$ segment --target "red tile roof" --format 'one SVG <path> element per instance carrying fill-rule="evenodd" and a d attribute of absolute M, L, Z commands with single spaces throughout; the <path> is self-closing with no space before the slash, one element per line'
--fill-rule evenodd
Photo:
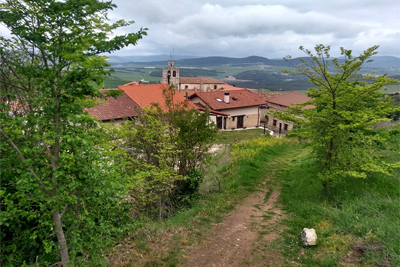
<path fill-rule="evenodd" d="M 218 84 L 224 84 L 226 83 L 219 80 L 212 78 L 191 77 L 180 77 L 179 81 L 180 81 L 181 84 Z"/>
<path fill-rule="evenodd" d="M 287 107 L 291 107 L 292 105 L 292 103 L 302 103 L 311 100 L 311 98 L 304 94 L 294 92 L 290 92 L 280 96 L 267 100 L 267 103 L 271 103 L 276 104 Z M 303 108 L 305 109 L 314 108 L 314 106 L 310 105 L 308 105 Z"/>
<path fill-rule="evenodd" d="M 119 96 L 116 100 L 114 97 L 107 97 L 107 99 L 98 99 L 101 104 L 86 110 L 89 114 L 96 117 L 102 121 L 115 119 L 119 119 L 127 117 L 132 117 L 137 116 L 137 112 L 135 110 L 136 105 L 134 101 L 133 101 L 123 92 L 123 96 Z M 107 90 L 102 89 L 100 92 L 104 94 Z"/>
<path fill-rule="evenodd" d="M 163 95 L 163 88 L 168 88 L 168 84 L 141 84 L 136 82 L 132 82 L 118 87 L 119 89 L 124 91 L 133 101 L 142 108 L 149 108 L 152 103 L 158 103 L 165 112 L 167 109 Z M 180 103 L 185 101 L 185 97 L 180 94 L 176 91 L 173 97 L 174 103 Z M 196 108 L 196 106 L 188 100 L 188 108 Z"/>
<path fill-rule="evenodd" d="M 262 100 L 267 101 L 269 100 L 277 97 L 280 96 L 287 94 L 288 93 L 273 93 L 267 92 L 269 93 L 257 93 L 257 94 Z"/>
<path fill-rule="evenodd" d="M 192 95 L 193 94 L 198 91 L 201 91 L 198 89 L 188 89 L 188 96 Z M 186 97 L 186 90 L 184 89 L 183 88 L 180 92 L 181 95 L 185 97 Z"/>
<path fill-rule="evenodd" d="M 220 112 L 208 109 L 210 110 L 208 111 L 212 114 L 225 116 L 229 116 L 230 114 Z M 199 110 L 204 111 L 207 109 L 205 106 L 200 103 L 194 103 L 194 105 L 196 105 Z"/>
<path fill-rule="evenodd" d="M 201 92 L 197 92 L 189 97 L 192 99 L 197 96 L 204 102 L 213 110 L 221 110 L 235 108 L 253 106 L 259 106 L 265 104 L 265 101 L 261 100 L 256 94 L 244 89 L 240 90 L 234 90 L 228 91 L 229 90 L 221 91 Z M 224 102 L 224 95 L 227 91 L 229 93 L 229 104 Z M 222 100 L 222 101 L 215 100 L 218 98 Z"/>
<path fill-rule="evenodd" d="M 218 88 L 213 90 L 214 91 L 220 91 L 225 90 L 223 91 L 239 90 L 243 90 L 247 88 L 245 88 L 237 87 L 232 85 L 226 84 L 222 85 L 222 86 Z"/>

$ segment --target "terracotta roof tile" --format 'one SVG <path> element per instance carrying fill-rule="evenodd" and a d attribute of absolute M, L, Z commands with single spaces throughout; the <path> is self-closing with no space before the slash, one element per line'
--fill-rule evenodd
<path fill-rule="evenodd" d="M 230 114 L 219 112 L 214 110 L 210 110 L 208 111 L 212 114 L 225 116 L 229 116 Z M 196 105 L 199 110 L 204 111 L 208 108 L 206 107 L 200 103 L 194 103 L 194 105 Z"/>
<path fill-rule="evenodd" d="M 257 93 L 257 94 L 262 100 L 267 101 L 271 99 L 275 98 L 279 96 L 287 94 L 288 93 L 273 93 L 267 92 L 269 93 Z"/>
<path fill-rule="evenodd" d="M 224 84 L 226 83 L 219 80 L 212 78 L 193 77 L 180 77 L 179 81 L 180 81 L 181 84 L 187 84 L 185 83 L 194 84 Z"/>
<path fill-rule="evenodd" d="M 150 107 L 152 103 L 158 103 L 163 110 L 166 110 L 165 100 L 162 93 L 164 88 L 168 88 L 168 84 L 141 84 L 134 82 L 119 86 L 119 89 L 124 91 L 133 101 L 142 108 L 146 108 Z M 176 90 L 173 99 L 175 103 L 185 102 L 185 97 L 179 94 Z M 196 108 L 196 106 L 192 103 L 188 101 L 188 108 Z"/>
<path fill-rule="evenodd" d="M 287 107 L 291 107 L 292 105 L 292 103 L 302 103 L 311 100 L 311 98 L 304 94 L 294 92 L 290 92 L 280 96 L 279 96 L 266 101 L 269 103 L 271 103 L 281 105 Z M 310 105 L 308 105 L 303 108 L 305 109 L 314 108 L 314 106 Z"/>
<path fill-rule="evenodd" d="M 253 106 L 257 106 L 265 104 L 265 101 L 261 100 L 256 94 L 244 89 L 241 90 L 232 90 L 204 92 L 197 92 L 189 97 L 191 99 L 197 96 L 202 100 L 213 110 L 219 110 L 235 108 Z M 229 94 L 229 104 L 224 102 L 224 95 L 227 91 Z M 218 101 L 217 98 L 221 100 L 223 101 Z"/>
<path fill-rule="evenodd" d="M 89 114 L 96 117 L 102 121 L 106 120 L 119 119 L 126 117 L 133 117 L 137 115 L 137 114 L 134 108 L 138 106 L 123 92 L 123 96 L 119 96 L 116 100 L 114 97 L 107 97 L 107 99 L 99 99 L 100 104 L 96 106 L 86 110 Z M 104 94 L 107 90 L 102 89 L 100 92 Z"/>
<path fill-rule="evenodd" d="M 188 96 L 192 95 L 193 94 L 198 91 L 201 91 L 198 89 L 188 89 Z M 180 94 L 186 98 L 186 90 L 184 89 L 180 91 Z"/>
<path fill-rule="evenodd" d="M 232 85 L 226 84 L 222 85 L 222 86 L 218 88 L 213 90 L 214 91 L 224 91 L 239 90 L 243 90 L 247 88 L 245 88 L 237 87 Z"/>

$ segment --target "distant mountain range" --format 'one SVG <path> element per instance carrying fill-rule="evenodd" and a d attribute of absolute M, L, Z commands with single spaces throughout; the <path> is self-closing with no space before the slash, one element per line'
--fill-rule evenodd
<path fill-rule="evenodd" d="M 171 55 L 163 54 L 162 55 L 142 56 L 111 56 L 107 55 L 109 58 L 108 62 L 111 64 L 116 64 L 134 62 L 150 62 L 163 61 L 167 62 L 170 58 L 171 59 Z M 174 55 L 172 58 L 175 60 L 187 59 L 196 58 L 196 57 L 181 55 Z"/>
<path fill-rule="evenodd" d="M 289 67 L 292 65 L 283 59 L 270 59 L 258 56 L 251 56 L 243 58 L 220 57 L 218 56 L 202 57 L 198 58 L 180 55 L 175 55 L 174 58 L 176 66 L 184 66 L 201 67 L 221 65 L 234 65 L 257 64 L 276 66 Z M 157 55 L 153 56 L 110 56 L 108 61 L 112 66 L 117 64 L 122 65 L 135 63 L 141 65 L 167 65 L 167 61 L 171 58 L 170 55 Z M 391 56 L 375 56 L 371 58 L 375 61 L 366 64 L 363 68 L 400 68 L 400 58 Z M 291 63 L 295 64 L 300 63 L 300 58 L 293 58 Z M 340 58 L 338 59 L 341 61 L 344 59 Z"/>

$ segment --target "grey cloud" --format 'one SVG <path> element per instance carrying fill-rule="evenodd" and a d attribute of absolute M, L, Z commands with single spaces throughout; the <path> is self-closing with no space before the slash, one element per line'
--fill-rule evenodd
<path fill-rule="evenodd" d="M 251 36 L 263 34 L 278 34 L 288 31 L 292 31 L 298 34 L 320 34 L 331 33 L 335 35 L 339 38 L 352 36 L 365 27 L 348 21 L 338 19 L 328 14 L 322 14 L 314 12 L 301 13 L 283 6 L 238 6 L 227 8 L 223 8 L 219 5 L 215 5 L 205 4 L 198 13 L 186 17 L 177 23 L 176 28 L 181 30 L 182 33 L 188 35 L 193 38 L 198 37 L 211 39 L 221 37 L 234 36 L 244 38 Z"/>

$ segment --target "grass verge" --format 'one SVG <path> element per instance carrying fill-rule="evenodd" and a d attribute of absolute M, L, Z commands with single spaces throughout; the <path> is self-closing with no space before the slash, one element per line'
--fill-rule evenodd
<path fill-rule="evenodd" d="M 349 179 L 328 190 L 324 190 L 320 182 L 317 178 L 317 171 L 315 161 L 308 157 L 307 150 L 290 160 L 290 165 L 276 173 L 276 177 L 282 183 L 281 201 L 289 216 L 285 221 L 287 228 L 284 232 L 284 238 L 273 243 L 270 247 L 279 248 L 284 256 L 287 266 L 400 266 L 400 241 L 399 236 L 400 230 L 399 171 L 394 176 L 378 175 L 370 175 L 366 180 L 354 179 Z M 303 228 L 314 228 L 318 236 L 317 247 L 303 248 L 300 235 Z M 397 156 L 391 160 L 398 160 Z"/>

